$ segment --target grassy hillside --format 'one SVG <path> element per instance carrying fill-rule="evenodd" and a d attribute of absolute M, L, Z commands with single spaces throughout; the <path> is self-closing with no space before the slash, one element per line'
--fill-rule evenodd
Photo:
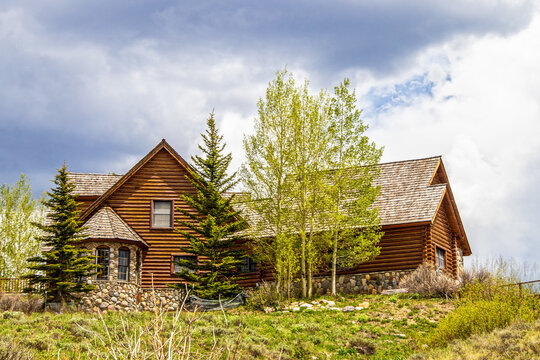
<path fill-rule="evenodd" d="M 468 360 L 482 360 L 486 359 L 495 360 L 509 359 L 518 360 L 527 360 L 540 359 L 540 321 L 529 323 L 519 322 L 502 329 L 497 329 L 490 333 L 476 334 L 465 340 L 454 341 L 447 347 L 423 353 L 419 353 L 412 356 L 410 360 L 448 360 L 461 359 L 465 356 Z"/>
<path fill-rule="evenodd" d="M 34 314 L 30 316 L 7 312 L 0 314 L 0 360 L 3 353 L 31 354 L 37 359 L 108 358 L 129 358 L 130 351 L 155 355 L 168 348 L 169 344 L 185 353 L 189 352 L 194 359 L 218 358 L 305 359 L 406 359 L 415 349 L 416 340 L 432 333 L 438 320 L 454 308 L 454 302 L 440 299 L 422 299 L 408 295 L 394 296 L 357 296 L 336 300 L 337 307 L 354 306 L 366 301 L 370 304 L 366 309 L 347 312 L 332 310 L 306 310 L 268 313 L 240 309 L 230 310 L 225 313 L 213 313 L 181 314 L 176 320 L 173 313 L 161 316 L 150 313 L 138 314 L 105 314 L 102 321 L 99 316 L 88 314 Z"/>

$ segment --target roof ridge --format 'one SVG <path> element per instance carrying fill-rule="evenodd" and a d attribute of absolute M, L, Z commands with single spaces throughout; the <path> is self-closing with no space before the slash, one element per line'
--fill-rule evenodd
<path fill-rule="evenodd" d="M 376 165 L 384 165 L 389 164 L 406 162 L 417 161 L 427 160 L 434 159 L 442 159 L 442 155 L 437 155 L 435 156 L 420 158 L 404 160 L 400 160 L 385 162 L 379 163 Z"/>
<path fill-rule="evenodd" d="M 110 176 L 123 176 L 123 174 L 113 174 L 107 173 L 109 174 L 99 173 L 91 173 L 73 172 L 69 172 L 69 175 L 93 175 Z"/>
<path fill-rule="evenodd" d="M 110 207 L 106 206 L 102 209 L 105 210 L 106 215 L 109 222 L 109 225 L 111 229 L 113 236 L 113 237 L 117 238 L 116 230 L 115 229 L 113 225 L 113 222 L 110 215 L 109 211 Z"/>

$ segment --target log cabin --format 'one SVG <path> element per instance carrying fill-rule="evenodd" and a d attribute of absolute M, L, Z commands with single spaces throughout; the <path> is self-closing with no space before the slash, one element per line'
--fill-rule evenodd
<path fill-rule="evenodd" d="M 164 139 L 163 140 L 124 175 L 108 174 L 71 173 L 70 178 L 75 184 L 74 192 L 79 203 L 80 219 L 84 224 L 88 236 L 83 245 L 96 256 L 96 260 L 103 268 L 92 281 L 96 283 L 131 283 L 141 289 L 164 288 L 180 280 L 174 274 L 179 270 L 174 260 L 182 257 L 191 259 L 192 255 L 184 253 L 180 249 L 188 244 L 177 231 L 177 221 L 184 216 L 176 209 L 181 208 L 190 210 L 181 198 L 182 194 L 195 191 L 188 179 L 190 166 Z M 339 275 L 383 273 L 409 271 L 424 263 L 432 264 L 457 277 L 463 265 L 463 256 L 471 255 L 471 251 L 441 157 L 435 157 L 378 164 L 380 175 L 373 184 L 381 188 L 375 204 L 379 209 L 380 222 L 384 234 L 380 242 L 381 253 L 372 261 L 340 270 Z M 242 269 L 246 276 L 241 285 L 248 287 L 254 286 L 264 279 L 271 279 L 271 274 L 247 257 Z"/>

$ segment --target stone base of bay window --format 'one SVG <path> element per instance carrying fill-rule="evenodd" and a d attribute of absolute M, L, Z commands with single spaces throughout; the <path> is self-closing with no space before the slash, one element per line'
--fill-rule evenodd
<path fill-rule="evenodd" d="M 140 298 L 140 289 L 138 285 L 133 283 L 114 281 L 110 281 L 90 280 L 89 283 L 93 284 L 96 288 L 92 291 L 84 295 L 84 297 L 80 300 L 80 304 L 83 311 L 103 312 L 106 311 L 123 311 L 132 312 L 139 311 L 138 299 Z"/>
<path fill-rule="evenodd" d="M 141 289 L 137 284 L 115 281 L 100 281 L 92 280 L 88 282 L 95 285 L 96 289 L 82 297 L 80 301 L 80 307 L 83 311 L 92 312 L 105 312 L 114 311 L 131 312 L 152 311 L 157 308 L 166 311 L 174 311 L 180 308 L 184 300 L 184 291 L 177 289 L 168 288 L 152 289 Z"/>

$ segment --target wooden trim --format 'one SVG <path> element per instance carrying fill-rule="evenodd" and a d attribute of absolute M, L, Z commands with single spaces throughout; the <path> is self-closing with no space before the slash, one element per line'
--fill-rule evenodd
<path fill-rule="evenodd" d="M 433 173 L 428 184 L 428 186 L 431 186 L 434 178 L 435 178 L 436 175 L 438 171 L 441 164 L 441 160 L 439 157 L 439 160 L 434 172 Z"/>
<path fill-rule="evenodd" d="M 445 188 L 437 206 L 436 211 L 435 211 L 433 216 L 431 220 L 431 224 L 434 224 L 436 218 L 438 213 L 439 213 L 440 208 L 445 198 L 446 192 L 447 192 L 447 188 L 445 185 Z"/>
<path fill-rule="evenodd" d="M 381 226 L 381 230 L 392 228 L 398 228 L 400 227 L 407 228 L 411 226 L 418 226 L 427 225 L 431 224 L 431 221 L 427 220 L 429 221 L 422 221 L 403 223 L 390 224 L 384 225 L 379 225 Z"/>
<path fill-rule="evenodd" d="M 155 198 L 150 200 L 150 228 L 156 230 L 169 230 L 174 229 L 174 225 L 175 219 L 174 215 L 175 205 L 175 200 L 170 198 Z M 154 201 L 171 202 L 171 209 L 170 218 L 171 226 L 169 227 L 155 227 L 154 224 L 154 212 Z"/>
<path fill-rule="evenodd" d="M 464 256 L 468 256 L 472 254 L 466 233 L 458 210 L 455 201 L 450 185 L 446 171 L 443 163 L 441 159 L 441 162 L 439 166 L 442 174 L 447 185 L 448 194 L 451 207 L 452 207 L 456 217 L 457 222 L 460 232 L 458 241 L 462 246 Z"/>
<path fill-rule="evenodd" d="M 444 252 L 444 267 L 441 268 L 448 271 L 448 263 L 449 263 L 447 258 L 448 256 L 448 249 L 446 249 L 438 244 L 436 245 L 435 246 L 435 263 L 436 267 L 439 267 L 438 260 L 437 250 L 439 249 Z"/>
<path fill-rule="evenodd" d="M 139 241 L 133 240 L 124 239 L 112 238 L 94 238 L 90 237 L 82 240 L 81 239 L 81 243 L 97 242 L 112 243 L 120 243 L 125 244 L 136 245 L 140 248 L 143 249 L 147 249 L 150 247 L 145 243 L 143 243 Z M 107 246 L 105 245 L 99 245 L 102 246 Z"/>

